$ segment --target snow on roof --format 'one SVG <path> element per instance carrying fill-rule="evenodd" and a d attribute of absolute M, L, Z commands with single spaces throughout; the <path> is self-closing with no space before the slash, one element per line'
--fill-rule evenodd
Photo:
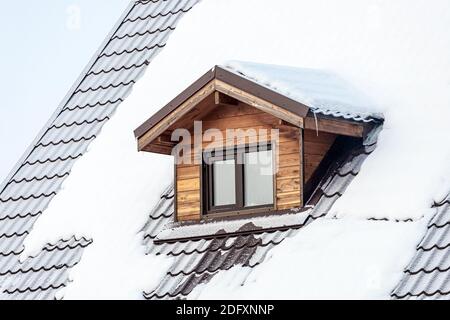
<path fill-rule="evenodd" d="M 403 267 L 407 264 L 414 252 L 417 233 L 423 232 L 423 222 L 413 222 L 393 223 L 381 221 L 376 222 L 364 220 L 321 218 L 306 226 L 274 248 L 264 262 L 255 268 L 246 270 L 249 274 L 243 278 L 241 267 L 234 267 L 217 275 L 209 282 L 196 287 L 189 297 L 203 299 L 234 299 L 238 300 L 259 299 L 389 299 L 391 290 L 399 281 Z"/>
<path fill-rule="evenodd" d="M 420 222 L 399 223 L 393 221 L 420 219 L 438 211 L 401 284 L 394 292 L 395 297 L 448 296 L 448 277 L 447 200 L 437 209 L 430 208 L 433 200 L 449 189 L 448 168 L 450 138 L 448 127 L 450 97 L 448 87 L 450 42 L 445 40 L 450 13 L 448 2 L 414 3 L 404 0 L 395 5 L 388 1 L 371 5 L 355 0 L 324 5 L 318 1 L 222 0 L 198 2 L 194 0 L 133 2 L 92 62 L 0 190 L 0 267 L 1 299 L 38 299 L 94 297 L 136 298 L 145 290 L 146 299 L 187 297 L 198 284 L 230 277 L 216 273 L 232 268 L 238 270 L 241 282 L 265 271 L 250 271 L 270 259 L 274 248 L 288 238 L 295 244 L 303 238 L 296 238 L 325 215 L 339 218 L 320 223 L 308 233 L 330 238 L 334 234 L 350 239 L 344 230 L 359 225 L 369 230 L 365 243 L 387 251 L 379 258 L 389 280 L 379 289 L 362 288 L 358 297 L 387 297 L 408 258 L 406 253 L 398 264 L 393 264 L 392 257 L 403 249 L 409 253 L 422 236 Z M 289 94 L 296 93 L 318 109 L 335 105 L 362 118 L 379 110 L 385 117 L 383 131 L 369 136 L 362 147 L 348 155 L 319 186 L 307 227 L 241 235 L 155 245 L 154 239 L 173 219 L 173 190 L 166 191 L 153 211 L 148 214 L 164 188 L 171 181 L 173 169 L 169 159 L 135 152 L 134 128 L 213 64 L 234 59 L 277 65 L 303 66 L 332 70 L 368 94 L 379 109 L 359 109 L 370 105 L 328 89 L 318 96 L 312 77 L 307 77 L 311 90 L 302 94 L 289 84 L 264 79 L 262 72 L 243 63 L 234 63 L 235 69 Z M 385 232 L 394 234 L 406 231 L 401 241 L 373 243 L 372 239 L 382 238 Z M 304 253 L 317 258 L 327 248 L 324 244 Z M 194 5 L 195 9 L 184 17 L 166 47 L 166 42 L 178 20 Z M 389 220 L 384 224 L 367 221 L 351 223 L 354 218 Z M 151 69 L 127 96 L 150 61 Z M 424 19 L 424 12 L 428 14 L 426 28 L 414 22 Z M 351 280 L 340 268 L 333 275 Z M 279 251 L 280 260 L 273 260 L 272 266 L 283 260 L 285 248 Z M 371 259 L 360 259 L 361 266 L 370 267 Z M 117 114 L 109 121 L 117 106 L 125 100 Z M 153 59 L 163 46 L 165 53 Z M 341 241 L 343 252 L 349 242 Z"/>
<path fill-rule="evenodd" d="M 429 221 L 427 230 L 425 236 L 417 247 L 416 253 L 406 269 L 403 278 L 393 292 L 393 297 L 397 299 L 443 299 L 448 300 L 450 293 L 450 261 L 449 257 L 450 243 L 450 196 L 447 196 L 444 200 L 436 204 L 436 213 L 433 218 Z"/>
<path fill-rule="evenodd" d="M 273 224 L 274 228 L 270 229 L 248 227 L 249 219 L 243 219 L 218 223 L 220 229 L 227 230 L 233 233 L 211 233 L 208 237 L 202 238 L 183 239 L 160 241 L 156 246 L 154 240 L 167 234 L 164 230 L 171 227 L 171 217 L 173 213 L 173 190 L 167 192 L 169 196 L 163 197 L 152 213 L 144 231 L 146 245 L 150 254 L 164 254 L 174 259 L 162 280 L 156 288 L 145 291 L 145 298 L 150 300 L 165 299 L 194 298 L 201 293 L 204 288 L 207 292 L 218 283 L 213 279 L 217 277 L 222 278 L 221 273 L 231 269 L 235 270 L 232 276 L 238 283 L 244 282 L 251 274 L 253 269 L 257 270 L 259 265 L 264 264 L 272 254 L 272 250 L 291 238 L 296 238 L 304 229 L 325 217 L 334 203 L 344 194 L 347 187 L 359 173 L 364 162 L 377 145 L 373 144 L 356 148 L 348 153 L 329 173 L 321 183 L 309 204 L 313 208 L 305 212 L 287 215 L 278 222 Z M 252 221 L 263 226 L 276 217 L 263 217 Z M 410 242 L 410 253 L 414 248 L 414 240 L 406 239 L 403 244 Z M 183 236 L 191 236 L 193 232 L 188 228 Z M 203 230 L 202 226 L 193 226 L 194 231 Z M 402 270 L 401 266 L 396 269 L 399 278 Z M 385 289 L 384 295 L 388 295 L 391 288 Z M 284 264 L 288 264 L 294 261 L 284 259 Z M 383 228 L 379 228 L 379 233 L 384 232 Z M 245 298 L 251 298 L 256 296 L 250 295 Z M 271 274 L 279 274 L 279 270 Z M 389 248 L 394 245 L 389 242 Z M 398 249 L 406 247 L 399 245 Z"/>
<path fill-rule="evenodd" d="M 158 234 L 155 240 L 160 241 L 174 241 L 171 239 L 179 239 L 206 238 L 212 235 L 229 234 L 238 233 L 243 225 L 248 225 L 250 230 L 258 231 L 261 230 L 273 229 L 292 228 L 296 226 L 305 224 L 305 222 L 310 215 L 311 209 L 300 212 L 297 212 L 293 209 L 292 211 L 281 215 L 268 215 L 259 217 L 243 218 L 236 220 L 223 221 L 215 220 L 199 224 L 197 223 L 191 225 L 173 226 L 169 225 L 162 231 Z"/>
<path fill-rule="evenodd" d="M 331 71 L 307 68 L 303 68 L 255 63 L 238 61 L 229 61 L 225 65 L 228 69 L 232 71 L 306 105 L 315 113 L 359 121 L 370 122 L 376 119 L 382 119 L 382 115 L 378 113 L 376 108 L 368 97 L 364 97 L 362 93 L 353 87 L 346 81 Z"/>
<path fill-rule="evenodd" d="M 0 188 L 0 284 L 5 277 L 9 280 L 1 285 L 2 298 L 21 299 L 52 299 L 57 291 L 66 286 L 68 278 L 68 270 L 80 261 L 82 251 L 91 241 L 73 241 L 72 233 L 68 234 L 66 240 L 53 242 L 56 246 L 48 244 L 41 253 L 20 263 L 19 256 L 24 251 L 24 240 L 31 231 L 34 224 L 59 192 L 63 183 L 70 174 L 74 165 L 86 152 L 90 144 L 99 134 L 103 126 L 113 115 L 117 107 L 129 94 L 134 84 L 164 45 L 181 17 L 195 4 L 198 0 L 183 0 L 181 1 L 132 1 L 119 21 L 54 114 Z"/>

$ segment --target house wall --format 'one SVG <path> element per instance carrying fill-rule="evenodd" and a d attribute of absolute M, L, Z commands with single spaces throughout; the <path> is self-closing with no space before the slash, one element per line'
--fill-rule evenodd
<path fill-rule="evenodd" d="M 279 135 L 275 142 L 279 165 L 279 170 L 276 174 L 274 181 L 275 197 L 275 209 L 282 210 L 302 206 L 303 202 L 302 195 L 303 168 L 301 154 L 301 130 L 297 128 L 283 124 L 278 118 L 240 102 L 238 105 L 220 105 L 202 119 L 202 132 L 211 129 L 219 129 L 225 138 L 223 141 L 204 141 L 203 148 L 212 147 L 222 144 L 229 146 L 256 141 L 260 142 L 265 140 L 263 136 L 258 135 L 260 129 L 266 129 L 268 134 L 266 138 L 271 140 L 276 137 L 270 135 L 271 129 L 279 129 Z M 176 199 L 177 217 L 178 221 L 197 220 L 201 218 L 202 205 L 201 188 L 201 165 L 176 165 L 177 195 Z M 240 129 L 247 130 L 252 129 L 256 130 L 256 135 L 250 135 L 242 141 L 235 139 L 226 139 L 226 129 Z"/>
<path fill-rule="evenodd" d="M 201 192 L 200 188 L 201 174 L 201 165 L 187 165 L 181 164 L 176 166 L 176 175 L 177 179 L 176 190 L 176 203 L 177 217 L 179 221 L 192 220 L 199 219 L 201 210 Z"/>
<path fill-rule="evenodd" d="M 305 184 L 309 180 L 333 144 L 337 136 L 337 135 L 329 133 L 323 132 L 317 132 L 314 130 L 304 130 L 304 156 L 305 166 L 304 170 L 305 172 Z"/>

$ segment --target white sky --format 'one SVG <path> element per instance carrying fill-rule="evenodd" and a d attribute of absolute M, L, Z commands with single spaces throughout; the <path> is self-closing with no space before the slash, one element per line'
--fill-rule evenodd
<path fill-rule="evenodd" d="M 128 4 L 130 0 L 47 0 L 29 1 L 3 1 L 0 10 L 0 48 L 1 52 L 0 67 L 1 72 L 0 81 L 1 93 L 0 116 L 0 184 L 5 177 L 51 115 L 81 72 Z"/>

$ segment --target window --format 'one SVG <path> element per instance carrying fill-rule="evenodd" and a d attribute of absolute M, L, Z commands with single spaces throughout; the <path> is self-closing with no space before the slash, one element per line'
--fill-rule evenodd
<path fill-rule="evenodd" d="M 273 157 L 271 145 L 260 145 L 256 146 L 247 146 L 237 147 L 233 149 L 220 150 L 216 150 L 204 153 L 203 176 L 203 188 L 205 213 L 209 214 L 226 212 L 233 213 L 237 213 L 252 212 L 259 209 L 268 209 L 273 208 L 274 200 L 274 188 Z"/>
<path fill-rule="evenodd" d="M 214 177 L 213 182 L 213 196 L 214 206 L 232 205 L 236 203 L 236 190 L 235 185 L 236 181 L 235 174 L 235 158 L 230 160 L 217 160 L 212 163 L 212 176 Z"/>

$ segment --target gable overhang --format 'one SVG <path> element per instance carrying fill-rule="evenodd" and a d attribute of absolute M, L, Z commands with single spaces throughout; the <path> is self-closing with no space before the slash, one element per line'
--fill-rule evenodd
<path fill-rule="evenodd" d="M 225 69 L 219 66 L 215 66 L 187 88 L 135 130 L 134 134 L 138 141 L 138 151 L 149 151 L 149 146 L 159 137 L 210 95 L 218 92 L 268 113 L 278 118 L 284 123 L 300 128 L 362 138 L 373 128 L 374 123 L 369 123 L 318 114 L 314 114 L 308 106 L 257 83 L 243 76 Z M 152 147 L 154 151 L 158 152 L 158 147 Z M 163 146 L 163 153 L 168 153 Z"/>
<path fill-rule="evenodd" d="M 136 129 L 134 133 L 138 141 L 138 148 L 140 152 L 148 145 L 202 101 L 211 94 L 215 92 L 219 92 L 240 101 L 248 104 L 263 111 L 271 114 L 299 128 L 303 128 L 304 124 L 304 119 L 307 115 L 309 110 L 307 106 L 247 79 L 242 77 L 219 66 L 216 66 L 206 73 Z"/>

